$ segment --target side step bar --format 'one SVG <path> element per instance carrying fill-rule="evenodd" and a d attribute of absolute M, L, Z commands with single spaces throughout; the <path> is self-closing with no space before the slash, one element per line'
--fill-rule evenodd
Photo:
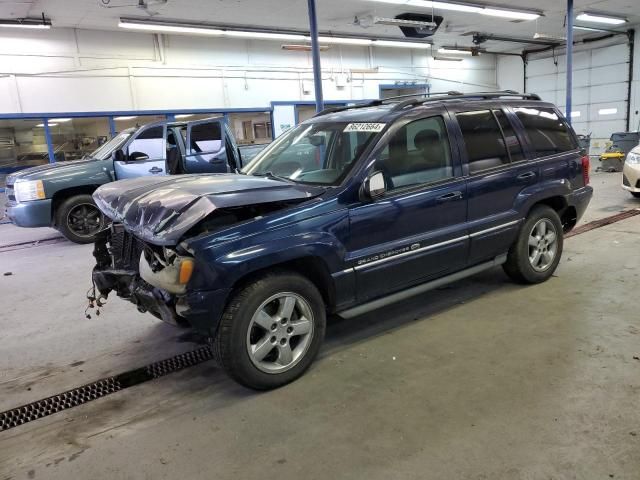
<path fill-rule="evenodd" d="M 336 313 L 343 318 L 351 318 L 385 306 L 440 287 L 476 274 L 482 271 L 501 265 L 506 262 L 507 256 L 508 255 L 504 254 L 496 257 L 492 260 L 443 277 L 389 295 Z"/>

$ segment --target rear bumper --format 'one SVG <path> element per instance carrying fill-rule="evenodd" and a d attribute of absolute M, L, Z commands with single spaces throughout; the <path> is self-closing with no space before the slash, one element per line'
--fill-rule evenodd
<path fill-rule="evenodd" d="M 47 227 L 51 226 L 52 214 L 51 216 L 52 202 L 51 198 L 42 200 L 37 200 L 19 203 L 14 201 L 8 201 L 5 205 L 5 215 L 14 224 L 21 227 Z"/>
<path fill-rule="evenodd" d="M 591 199 L 593 195 L 593 188 L 590 186 L 586 186 L 575 190 L 571 193 L 566 196 L 567 204 L 575 208 L 576 212 L 576 222 L 580 220 L 586 210 Z"/>

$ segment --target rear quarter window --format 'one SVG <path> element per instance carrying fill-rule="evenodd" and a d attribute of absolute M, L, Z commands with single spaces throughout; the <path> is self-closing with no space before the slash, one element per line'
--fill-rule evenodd
<path fill-rule="evenodd" d="M 540 157 L 570 151 L 578 148 L 575 138 L 568 125 L 564 119 L 558 116 L 556 112 L 550 108 L 542 108 L 520 107 L 515 109 L 515 113 L 521 122 L 530 141 L 532 146 L 536 152 L 536 156 Z"/>

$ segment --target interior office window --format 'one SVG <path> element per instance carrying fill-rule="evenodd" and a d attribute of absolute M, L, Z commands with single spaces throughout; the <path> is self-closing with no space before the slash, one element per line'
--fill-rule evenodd
<path fill-rule="evenodd" d="M 163 159 L 165 156 L 165 147 L 164 130 L 163 126 L 156 126 L 148 129 L 143 132 L 135 139 L 131 143 L 128 148 L 128 153 L 130 157 L 135 151 L 146 155 L 151 160 Z"/>
<path fill-rule="evenodd" d="M 14 120 L 0 120 L 0 179 L 12 172 L 21 168 L 45 164 L 49 162 L 47 145 L 44 132 L 44 125 L 42 119 L 25 120 L 21 119 Z M 1 180 L 0 184 L 4 184 Z"/>
<path fill-rule="evenodd" d="M 80 159 L 96 150 L 101 146 L 107 142 L 110 137 L 110 131 L 108 119 L 105 117 L 89 117 L 85 118 L 49 118 L 49 127 L 56 157 L 56 161 L 67 161 Z"/>
<path fill-rule="evenodd" d="M 190 137 L 190 144 L 192 153 L 211 153 L 218 152 L 222 147 L 222 135 L 220 123 L 217 121 L 192 125 Z"/>
<path fill-rule="evenodd" d="M 469 166 L 469 170 L 471 174 L 510 163 L 510 158 L 505 145 L 505 141 L 499 126 L 494 117 L 491 111 L 487 110 L 459 113 L 455 115 L 457 119 L 463 135 Z"/>
<path fill-rule="evenodd" d="M 516 162 L 525 159 L 521 144 L 509 120 L 502 110 L 494 110 L 493 112 L 500 125 L 512 162 Z"/>
<path fill-rule="evenodd" d="M 380 156 L 376 166 L 386 177 L 388 190 L 423 184 L 428 184 L 452 177 L 453 173 L 449 141 L 443 118 L 438 116 L 414 121 L 400 128 L 392 137 Z"/>
<path fill-rule="evenodd" d="M 578 148 L 576 141 L 568 126 L 564 120 L 557 115 L 553 109 L 549 108 L 536 108 L 522 107 L 515 109 L 516 114 L 523 125 L 532 145 L 538 156 L 545 156 L 565 152 Z"/>

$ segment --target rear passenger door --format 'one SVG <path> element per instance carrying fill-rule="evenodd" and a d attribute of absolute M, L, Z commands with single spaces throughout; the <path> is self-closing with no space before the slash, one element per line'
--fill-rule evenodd
<path fill-rule="evenodd" d="M 468 208 L 468 223 L 470 238 L 469 264 L 473 265 L 506 252 L 516 236 L 521 216 L 515 209 L 516 199 L 522 190 L 536 183 L 539 177 L 538 168 L 526 160 L 522 146 L 522 140 L 516 133 L 507 113 L 501 109 L 466 110 L 459 108 L 455 113 L 462 140 L 462 153 L 467 176 Z"/>
<path fill-rule="evenodd" d="M 228 161 L 224 136 L 224 126 L 222 120 L 206 120 L 191 122 L 187 123 L 185 166 L 186 173 L 226 173 L 231 171 Z"/>
<path fill-rule="evenodd" d="M 386 143 L 376 147 L 373 152 L 374 161 L 369 172 L 382 171 L 386 179 L 387 191 L 383 197 L 358 203 L 350 208 L 350 234 L 346 242 L 348 261 L 355 266 L 358 300 L 361 301 L 380 296 L 452 271 L 463 269 L 466 260 L 468 241 L 465 228 L 466 212 L 466 198 L 465 185 L 457 155 L 457 150 L 451 148 L 450 117 L 437 115 L 418 119 L 395 126 Z"/>

